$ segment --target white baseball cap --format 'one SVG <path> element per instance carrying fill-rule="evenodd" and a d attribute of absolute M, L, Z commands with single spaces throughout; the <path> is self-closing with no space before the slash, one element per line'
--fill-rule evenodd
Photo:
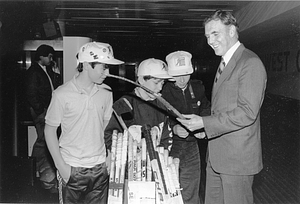
<path fill-rule="evenodd" d="M 183 51 L 175 51 L 177 52 L 173 52 L 166 56 L 166 60 L 168 65 L 168 74 L 172 76 L 176 76 L 192 74 L 194 71 L 191 61 L 192 56 L 189 52 Z"/>
<path fill-rule="evenodd" d="M 113 51 L 112 47 L 108 44 L 106 43 L 94 42 L 91 42 L 87 43 L 80 48 L 78 54 L 78 62 L 84 63 L 82 62 L 100 62 L 106 64 L 110 64 L 115 65 L 122 64 L 125 62 L 115 59 L 113 55 Z"/>
<path fill-rule="evenodd" d="M 150 58 L 141 62 L 138 67 L 137 76 L 151 76 L 156 78 L 169 79 L 173 77 L 169 75 L 167 71 L 167 67 L 166 63 L 161 60 L 152 58 Z"/>

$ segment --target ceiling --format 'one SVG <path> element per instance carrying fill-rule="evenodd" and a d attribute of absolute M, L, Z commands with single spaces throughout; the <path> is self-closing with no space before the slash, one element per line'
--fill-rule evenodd
<path fill-rule="evenodd" d="M 118 37 L 150 36 L 159 38 L 174 37 L 190 37 L 203 34 L 203 29 L 202 22 L 208 15 L 217 9 L 229 10 L 233 12 L 244 6 L 248 2 L 226 1 L 60 1 L 58 2 L 50 2 L 46 3 L 43 12 L 46 16 L 50 17 L 64 24 L 66 34 L 99 36 L 108 35 Z"/>
<path fill-rule="evenodd" d="M 84 1 L 80 0 L 48 1 L 21 1 L 0 1 L 0 13 L 10 19 L 13 18 L 12 14 L 23 17 L 15 17 L 14 22 L 22 20 L 27 22 L 20 23 L 16 32 L 22 32 L 22 36 L 26 36 L 27 39 L 34 39 L 57 38 L 50 30 L 50 35 L 45 34 L 45 25 L 52 23 L 53 21 L 58 24 L 59 31 L 65 36 L 84 36 L 92 38 L 93 40 L 110 43 L 114 49 L 121 49 L 124 57 L 134 51 L 140 58 L 152 56 L 153 57 L 159 57 L 175 50 L 186 50 L 192 52 L 206 45 L 206 41 L 204 38 L 203 20 L 210 14 L 217 9 L 229 10 L 235 12 L 250 2 L 248 1 L 164 1 L 160 0 L 154 1 L 148 1 L 144 0 L 140 1 L 114 1 L 88 0 Z M 25 24 L 27 25 L 23 32 L 18 30 Z"/>
<path fill-rule="evenodd" d="M 191 52 L 194 58 L 204 58 L 208 55 L 214 55 L 212 50 L 208 46 L 204 35 L 203 20 L 214 11 L 217 9 L 227 10 L 235 13 L 253 1 L 195 1 L 141 0 L 129 1 L 125 0 L 121 1 L 113 0 L 106 1 L 100 0 L 72 0 L 52 1 L 16 0 L 0 0 L 0 22 L 2 22 L 2 31 L 6 27 L 8 37 L 13 33 L 25 40 L 40 39 L 55 39 L 62 36 L 82 36 L 89 37 L 95 41 L 106 42 L 112 45 L 115 52 L 122 58 L 139 58 L 152 57 L 163 58 L 168 53 L 177 50 L 185 50 Z M 277 38 L 283 35 L 286 30 L 290 30 L 291 24 L 288 23 L 292 17 L 283 18 L 280 16 L 274 21 L 252 27 L 250 31 L 243 32 L 243 42 L 254 40 L 250 37 L 256 36 L 256 39 L 267 39 L 273 36 Z M 53 31 L 50 26 L 54 23 L 57 29 Z M 296 17 L 300 15 L 290 14 Z"/>

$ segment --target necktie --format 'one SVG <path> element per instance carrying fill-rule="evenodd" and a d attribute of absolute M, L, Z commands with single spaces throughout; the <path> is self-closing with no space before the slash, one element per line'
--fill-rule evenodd
<path fill-rule="evenodd" d="M 216 84 L 219 78 L 222 73 L 225 66 L 225 63 L 223 58 L 222 58 L 218 69 L 216 75 L 215 80 L 215 84 Z"/>

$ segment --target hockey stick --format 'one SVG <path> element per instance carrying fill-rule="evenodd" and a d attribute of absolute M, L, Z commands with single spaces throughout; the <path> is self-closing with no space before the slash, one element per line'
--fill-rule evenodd
<path fill-rule="evenodd" d="M 109 74 L 106 76 L 119 79 L 133 84 L 141 88 L 155 96 L 166 108 L 174 113 L 178 118 L 182 119 L 186 119 L 183 115 L 168 102 L 162 97 L 157 93 L 140 84 L 126 78 Z"/>
<path fill-rule="evenodd" d="M 151 129 L 150 125 L 145 124 L 147 125 L 142 126 L 142 133 L 143 133 L 146 140 L 146 143 L 149 154 L 150 159 L 155 181 L 157 184 L 157 189 L 160 195 L 160 200 L 164 202 L 167 198 L 168 196 L 168 192 L 164 178 L 164 177 L 161 165 L 157 153 L 154 149 L 153 142 L 151 136 L 151 132 L 150 134 Z"/>

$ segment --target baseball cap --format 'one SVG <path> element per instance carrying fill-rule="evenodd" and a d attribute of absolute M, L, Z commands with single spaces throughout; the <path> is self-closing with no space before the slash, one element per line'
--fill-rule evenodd
<path fill-rule="evenodd" d="M 175 51 L 177 52 L 173 52 L 166 56 L 166 60 L 168 65 L 168 74 L 172 76 L 176 76 L 192 74 L 194 70 L 193 69 L 191 61 L 192 56 L 189 52 L 183 51 Z"/>
<path fill-rule="evenodd" d="M 113 55 L 113 51 L 112 47 L 108 44 L 106 43 L 94 42 L 90 42 L 88 43 L 87 43 L 80 48 L 78 54 L 78 62 L 100 62 L 105 64 L 109 64 L 116 65 L 124 63 L 125 62 L 115 59 Z"/>
<path fill-rule="evenodd" d="M 157 78 L 167 79 L 172 78 L 172 76 L 168 75 L 166 63 L 161 60 L 152 58 L 150 58 L 141 62 L 138 67 L 137 76 L 151 76 Z"/>

